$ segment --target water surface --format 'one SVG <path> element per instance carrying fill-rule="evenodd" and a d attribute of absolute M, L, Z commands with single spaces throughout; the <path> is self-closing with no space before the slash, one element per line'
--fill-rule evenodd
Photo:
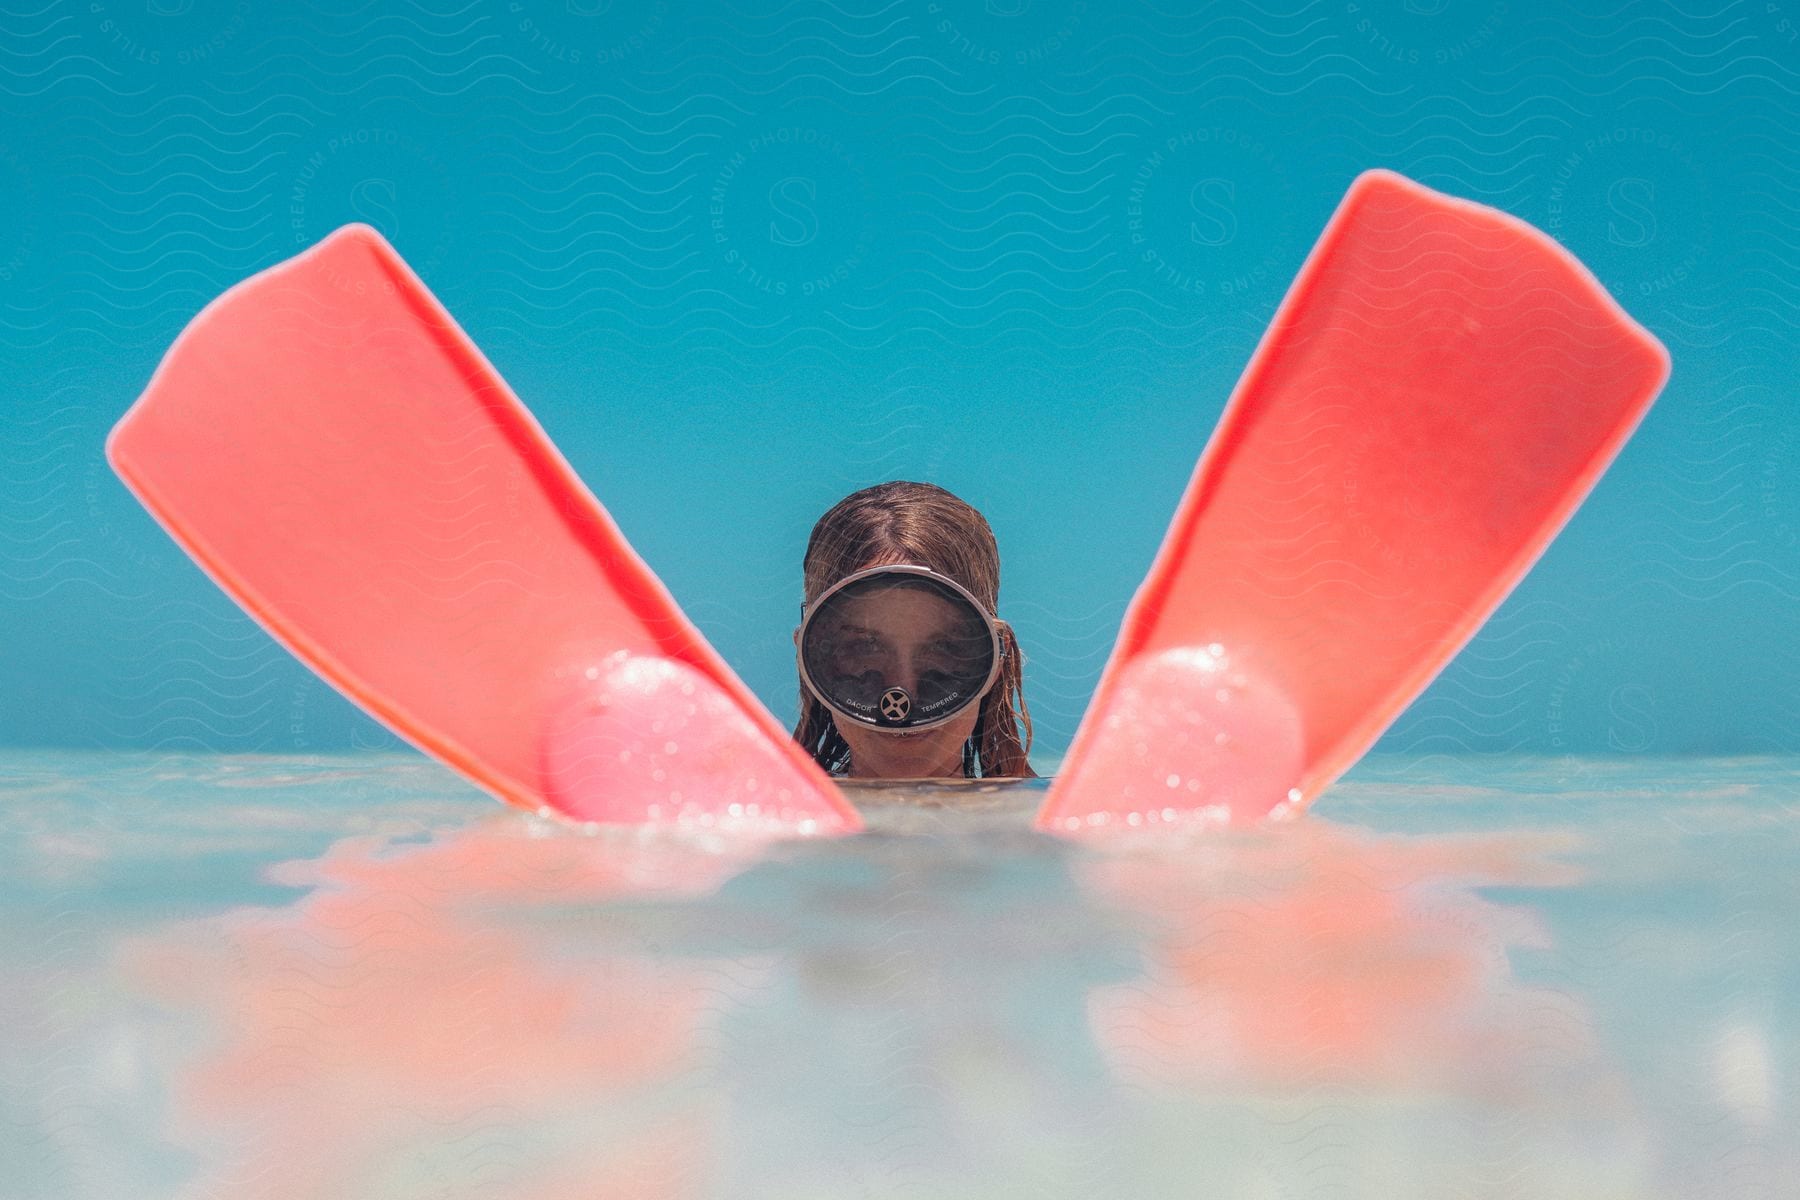
<path fill-rule="evenodd" d="M 1320 1196 L 1747 1197 L 1796 1195 L 1800 990 L 1800 759 L 1372 758 L 1287 829 L 1074 846 L 1028 830 L 1038 788 L 856 789 L 869 834 L 756 848 L 674 833 L 580 833 L 498 805 L 433 763 L 410 755 L 272 757 L 10 752 L 0 762 L 0 1157 L 9 1195 L 32 1197 L 979 1197 Z"/>

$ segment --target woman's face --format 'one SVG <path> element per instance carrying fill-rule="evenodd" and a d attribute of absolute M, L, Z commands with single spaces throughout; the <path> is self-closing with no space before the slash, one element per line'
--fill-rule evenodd
<path fill-rule="evenodd" d="M 955 677 L 975 653 L 989 653 L 986 630 L 970 629 L 967 611 L 928 589 L 896 588 L 845 601 L 832 612 L 830 670 L 846 680 L 866 679 L 874 689 L 901 687 L 914 699 L 929 696 L 938 682 Z M 979 703 L 969 703 L 947 722 L 928 728 L 903 732 L 869 728 L 849 720 L 835 721 L 851 751 L 850 778 L 924 778 L 962 775 L 962 748 L 979 718 Z"/>
<path fill-rule="evenodd" d="M 979 704 L 972 704 L 944 724 L 918 731 L 890 732 L 860 726 L 848 721 L 837 721 L 838 728 L 851 750 L 850 778 L 889 779 L 959 777 L 963 775 L 962 750 L 978 719 Z"/>

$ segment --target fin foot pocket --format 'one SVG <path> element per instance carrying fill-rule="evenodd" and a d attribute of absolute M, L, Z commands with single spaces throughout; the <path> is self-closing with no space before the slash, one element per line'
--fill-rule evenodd
<path fill-rule="evenodd" d="M 1294 789 L 1303 765 L 1303 729 L 1299 711 L 1281 690 L 1233 659 L 1224 645 L 1173 648 L 1131 660 L 1084 721 L 1083 732 L 1094 740 L 1082 755 L 1071 751 L 1074 770 L 1055 781 L 1057 799 L 1038 824 L 1053 832 L 1084 832 L 1101 827 L 1132 827 L 1179 823 L 1235 824 L 1294 814 L 1300 803 Z"/>
<path fill-rule="evenodd" d="M 722 688 L 697 668 L 670 658 L 621 650 L 572 672 L 568 690 L 553 709 L 543 744 L 543 791 L 551 808 L 580 822 L 667 824 L 781 834 L 847 832 L 844 818 L 823 791 L 830 784 L 805 775 Z"/>

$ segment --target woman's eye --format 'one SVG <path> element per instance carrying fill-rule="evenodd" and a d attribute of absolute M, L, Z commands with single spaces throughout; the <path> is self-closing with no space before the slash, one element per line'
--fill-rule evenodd
<path fill-rule="evenodd" d="M 942 642 L 933 644 L 929 649 L 925 660 L 931 669 L 946 671 L 957 671 L 962 669 L 975 659 L 979 653 L 978 649 L 966 643 L 958 642 Z"/>
<path fill-rule="evenodd" d="M 862 664 L 873 662 L 883 654 L 883 648 L 877 639 L 870 637 L 857 637 L 838 644 L 835 649 L 835 656 L 842 662 Z"/>

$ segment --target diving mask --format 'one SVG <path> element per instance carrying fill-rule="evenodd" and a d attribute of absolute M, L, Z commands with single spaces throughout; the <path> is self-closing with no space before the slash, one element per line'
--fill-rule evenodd
<path fill-rule="evenodd" d="M 889 731 L 919 730 L 943 724 L 986 695 L 998 676 L 1005 655 L 998 622 L 965 587 L 927 567 L 892 564 L 856 572 L 840 580 L 809 605 L 803 603 L 798 643 L 799 671 L 804 683 L 834 714 L 866 728 Z"/>

